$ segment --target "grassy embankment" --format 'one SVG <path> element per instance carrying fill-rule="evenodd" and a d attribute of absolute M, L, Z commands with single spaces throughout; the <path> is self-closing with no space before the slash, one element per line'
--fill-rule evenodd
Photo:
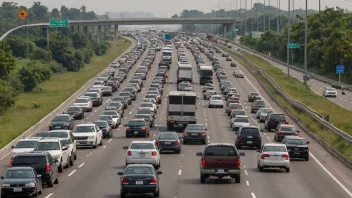
<path fill-rule="evenodd" d="M 342 130 L 352 135 L 352 123 L 349 121 L 352 116 L 352 112 L 343 108 L 327 99 L 318 95 L 310 89 L 308 89 L 297 79 L 293 77 L 288 78 L 286 74 L 279 69 L 273 66 L 268 62 L 258 57 L 242 51 L 242 54 L 247 57 L 247 59 L 261 68 L 269 76 L 275 81 L 278 86 L 294 99 L 303 103 L 312 109 L 318 112 L 323 116 L 330 115 L 330 122 Z M 311 131 L 317 135 L 348 158 L 352 160 L 352 144 L 342 138 L 331 131 L 323 127 L 307 114 L 304 112 L 299 110 L 293 106 L 272 87 L 260 74 L 256 68 L 252 67 L 248 64 L 238 55 L 221 46 L 223 50 L 227 51 L 230 55 L 255 74 L 256 79 L 262 83 L 271 93 L 275 98 L 285 109 L 289 111 L 297 118 Z"/>
<path fill-rule="evenodd" d="M 20 94 L 16 100 L 16 104 L 7 110 L 4 114 L 0 116 L 0 148 L 3 147 L 39 121 L 57 107 L 74 93 L 88 81 L 99 73 L 111 63 L 114 59 L 125 51 L 132 43 L 130 40 L 120 39 L 117 41 L 111 41 L 111 47 L 104 56 L 94 56 L 91 63 L 87 64 L 78 72 L 66 72 L 59 74 L 54 74 L 51 79 L 42 83 L 34 90 L 32 92 Z M 20 65 L 26 65 L 26 60 L 18 60 L 16 63 Z M 33 108 L 34 104 L 40 105 L 39 108 Z"/>

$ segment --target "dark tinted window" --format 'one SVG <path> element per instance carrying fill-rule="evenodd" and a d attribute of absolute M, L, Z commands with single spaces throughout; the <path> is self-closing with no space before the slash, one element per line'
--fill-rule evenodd
<path fill-rule="evenodd" d="M 13 165 L 17 165 L 21 164 L 24 165 L 41 164 L 46 164 L 46 160 L 45 156 L 32 156 L 28 155 L 30 156 L 16 156 L 13 161 Z"/>
<path fill-rule="evenodd" d="M 48 138 L 49 137 L 53 137 L 64 138 L 68 138 L 68 134 L 65 132 L 49 132 Z"/>
<path fill-rule="evenodd" d="M 38 142 L 39 141 L 18 141 L 15 147 L 16 148 L 20 149 L 23 148 L 35 148 Z"/>
<path fill-rule="evenodd" d="M 260 131 L 259 133 L 259 129 L 255 128 L 242 128 L 241 133 L 240 131 L 241 135 L 259 135 Z"/>
<path fill-rule="evenodd" d="M 38 132 L 36 135 L 36 137 L 46 137 L 50 134 L 47 132 Z"/>
<path fill-rule="evenodd" d="M 270 118 L 271 120 L 282 121 L 286 121 L 285 115 L 283 114 L 271 114 Z"/>
<path fill-rule="evenodd" d="M 295 130 L 296 132 L 295 127 L 289 127 L 283 126 L 285 127 L 281 127 L 280 130 L 282 131 L 295 132 Z"/>
<path fill-rule="evenodd" d="M 145 126 L 145 122 L 143 121 L 139 121 L 135 120 L 137 121 L 130 121 L 128 124 L 128 126 L 133 127 L 140 127 Z"/>
<path fill-rule="evenodd" d="M 183 96 L 183 104 L 188 105 L 195 105 L 196 103 L 196 97 L 194 96 Z"/>
<path fill-rule="evenodd" d="M 141 175 L 145 174 L 149 175 L 150 174 L 155 174 L 155 173 L 152 167 L 137 167 L 133 166 L 135 167 L 130 167 L 126 168 L 125 173 L 126 175 L 130 175 L 139 174 L 137 175 L 143 174 Z"/>
<path fill-rule="evenodd" d="M 130 149 L 155 149 L 154 144 L 152 143 L 134 143 L 132 144 Z"/>
<path fill-rule="evenodd" d="M 182 96 L 170 96 L 169 99 L 169 104 L 182 104 Z"/>
<path fill-rule="evenodd" d="M 289 139 L 286 141 L 286 144 L 303 145 L 306 145 L 308 143 L 303 139 Z"/>
<path fill-rule="evenodd" d="M 210 146 L 206 148 L 205 156 L 237 156 L 237 153 L 233 146 Z"/>
<path fill-rule="evenodd" d="M 265 105 L 265 103 L 266 102 L 257 100 L 256 102 L 255 100 L 255 105 Z"/>

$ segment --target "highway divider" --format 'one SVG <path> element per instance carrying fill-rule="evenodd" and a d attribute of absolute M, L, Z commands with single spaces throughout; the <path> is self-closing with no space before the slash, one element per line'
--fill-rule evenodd
<path fill-rule="evenodd" d="M 85 93 L 88 88 L 92 86 L 96 79 L 102 75 L 106 70 L 106 67 L 105 69 L 101 71 L 101 72 L 91 79 L 73 94 L 65 101 L 53 111 L 43 118 L 37 123 L 27 130 L 20 136 L 16 138 L 0 150 L 0 160 L 6 156 L 10 153 L 12 149 L 11 147 L 20 139 L 21 139 L 32 136 L 34 134 L 38 131 L 43 130 L 51 121 L 55 115 L 60 114 L 74 102 L 78 96 L 80 96 L 84 93 Z M 135 43 L 135 40 L 131 38 L 127 37 L 121 37 L 132 41 L 133 43 L 125 52 L 130 50 L 134 47 Z M 115 60 L 121 57 L 124 53 L 121 53 Z M 107 65 L 108 68 L 111 65 Z"/>
<path fill-rule="evenodd" d="M 334 133 L 340 137 L 347 141 L 351 144 L 352 142 L 352 136 L 341 130 L 337 128 L 325 120 L 320 114 L 306 106 L 306 105 L 292 98 L 283 90 L 276 84 L 274 80 L 273 80 L 259 67 L 246 58 L 247 57 L 239 53 L 226 48 L 226 47 L 218 45 L 224 51 L 234 53 L 238 56 L 250 66 L 254 68 L 273 88 L 276 92 L 282 96 L 285 100 L 289 102 L 289 104 L 307 114 L 323 127 Z M 309 131 L 307 127 L 302 124 L 300 124 L 303 129 L 315 140 L 327 150 L 327 151 L 331 153 L 346 165 L 352 169 L 352 161 L 336 149 L 334 148 L 321 138 Z M 277 102 L 279 106 L 283 107 L 269 92 L 266 87 L 261 84 L 261 85 L 268 94 L 274 100 Z M 291 116 L 289 117 L 296 118 L 291 113 L 287 112 L 285 108 L 282 108 Z M 254 76 L 256 75 L 253 72 L 249 70 Z M 294 119 L 299 123 L 300 123 L 298 119 Z"/>

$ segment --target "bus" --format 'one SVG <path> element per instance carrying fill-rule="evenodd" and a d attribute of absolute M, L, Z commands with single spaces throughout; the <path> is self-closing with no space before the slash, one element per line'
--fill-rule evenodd
<path fill-rule="evenodd" d="M 180 128 L 178 127 L 184 128 L 189 124 L 195 124 L 197 123 L 196 114 L 197 96 L 195 92 L 175 91 L 170 91 L 168 96 L 167 113 L 167 131 L 172 130 L 175 128 Z"/>
<path fill-rule="evenodd" d="M 213 73 L 213 67 L 211 66 L 200 66 L 199 72 L 200 80 L 200 85 L 203 85 L 207 83 L 212 83 Z"/>

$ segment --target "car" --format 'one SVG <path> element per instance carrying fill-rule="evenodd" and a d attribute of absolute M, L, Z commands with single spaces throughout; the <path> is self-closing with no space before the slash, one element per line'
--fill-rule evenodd
<path fill-rule="evenodd" d="M 261 95 L 257 92 L 251 92 L 250 94 L 249 92 L 248 98 L 248 102 L 254 102 L 254 98 L 257 96 L 259 96 Z"/>
<path fill-rule="evenodd" d="M 144 119 L 133 119 L 129 121 L 128 124 L 124 125 L 126 127 L 126 131 L 125 134 L 126 138 L 130 137 L 141 136 L 145 137 L 149 137 L 150 133 L 150 130 L 148 122 Z"/>
<path fill-rule="evenodd" d="M 228 53 L 224 53 L 223 52 L 222 57 L 229 57 L 229 54 Z"/>
<path fill-rule="evenodd" d="M 200 183 L 205 183 L 207 178 L 212 177 L 210 176 L 221 178 L 229 176 L 233 179 L 235 179 L 235 183 L 241 183 L 241 161 L 240 156 L 245 156 L 245 152 L 240 152 L 236 149 L 235 145 L 227 143 L 211 143 L 206 145 L 203 152 L 198 152 L 195 154 L 201 158 L 199 163 L 200 171 Z"/>
<path fill-rule="evenodd" d="M 155 145 L 154 141 L 132 141 L 132 143 L 128 146 L 124 146 L 123 149 L 127 150 L 126 155 L 126 167 L 130 164 L 150 164 L 154 166 L 157 170 L 160 167 L 161 163 L 160 154 L 157 146 Z"/>
<path fill-rule="evenodd" d="M 265 101 L 263 100 L 256 100 L 255 102 L 251 104 L 251 111 L 252 113 L 256 113 L 260 108 L 265 108 L 266 106 Z"/>
<path fill-rule="evenodd" d="M 259 122 L 264 122 L 265 118 L 268 114 L 273 112 L 272 108 L 261 108 L 257 111 L 256 115 L 256 118 L 259 119 Z"/>
<path fill-rule="evenodd" d="M 138 110 L 145 108 L 149 108 L 155 115 L 157 111 L 156 105 L 155 105 L 151 102 L 143 102 L 139 105 Z"/>
<path fill-rule="evenodd" d="M 149 108 L 141 107 L 143 108 L 139 108 L 136 113 L 135 115 L 142 114 L 148 114 L 152 116 L 154 119 L 155 117 L 155 115 L 153 111 Z"/>
<path fill-rule="evenodd" d="M 231 116 L 232 111 L 235 110 L 244 110 L 242 105 L 239 103 L 229 103 L 226 109 L 225 110 L 225 114 L 226 112 L 228 116 Z"/>
<path fill-rule="evenodd" d="M 73 106 L 77 106 L 83 108 L 84 112 L 85 111 L 91 112 L 93 107 L 92 102 L 90 99 L 91 98 L 77 98 L 73 104 Z"/>
<path fill-rule="evenodd" d="M 112 96 L 113 90 L 111 86 L 103 86 L 102 91 L 102 96 Z"/>
<path fill-rule="evenodd" d="M 122 116 L 124 113 L 124 105 L 121 101 L 125 99 L 122 98 L 118 98 L 122 100 L 117 101 L 115 100 L 114 102 L 114 100 L 104 109 L 107 110 L 113 110 L 115 111 Z M 118 123 L 118 120 L 116 120 L 116 123 Z"/>
<path fill-rule="evenodd" d="M 239 129 L 240 128 L 244 126 L 249 126 L 250 122 L 249 121 L 249 117 L 245 115 L 235 115 L 237 116 L 230 120 L 232 121 L 231 123 L 231 127 L 233 130 L 234 131 L 238 131 Z"/>
<path fill-rule="evenodd" d="M 103 136 L 102 132 L 96 124 L 92 123 L 89 123 L 85 124 L 78 124 L 73 131 L 73 137 L 74 135 L 76 142 L 77 140 L 77 146 L 84 146 L 84 147 L 88 146 L 92 146 L 93 148 L 97 148 L 98 145 L 103 145 Z"/>
<path fill-rule="evenodd" d="M 156 171 L 154 167 L 152 165 L 146 164 L 131 164 L 127 166 L 126 165 L 124 172 L 118 172 L 118 176 L 119 174 L 121 176 L 120 181 L 120 197 L 123 198 L 129 193 L 153 193 L 154 197 L 159 197 L 160 195 L 160 188 L 159 179 L 158 175 L 162 174 L 162 171 Z"/>
<path fill-rule="evenodd" d="M 227 58 L 224 60 L 228 61 L 232 61 L 233 60 L 229 57 L 225 57 Z"/>
<path fill-rule="evenodd" d="M 68 168 L 70 165 L 70 161 L 69 146 L 64 146 L 60 140 L 59 138 L 44 138 L 46 139 L 41 139 L 36 146 L 34 150 L 35 151 L 44 151 L 49 152 L 54 159 L 58 160 L 57 164 L 59 173 L 63 172 L 64 167 Z"/>
<path fill-rule="evenodd" d="M 74 127 L 74 119 L 68 114 L 57 114 L 51 121 L 51 123 L 49 125 L 49 132 L 50 130 L 59 129 L 68 129 L 72 130 Z"/>
<path fill-rule="evenodd" d="M 167 150 L 170 151 L 174 151 L 179 154 L 181 151 L 181 149 L 180 138 L 176 132 L 160 132 L 157 138 L 156 139 L 156 144 L 158 147 L 160 152 Z"/>
<path fill-rule="evenodd" d="M 25 138 L 27 139 L 22 139 L 18 140 L 16 144 L 12 146 L 11 160 L 17 155 L 23 153 L 30 152 L 34 150 L 37 144 L 40 139 L 33 139 Z"/>
<path fill-rule="evenodd" d="M 103 121 L 107 121 L 110 126 L 114 129 L 117 128 L 116 118 L 115 121 L 111 115 L 100 115 L 98 119 L 99 120 Z"/>
<path fill-rule="evenodd" d="M 279 144 L 267 143 L 260 147 L 262 148 L 256 151 L 258 152 L 257 159 L 257 167 L 261 173 L 266 168 L 277 168 L 284 169 L 287 171 L 285 172 L 290 172 L 290 159 L 289 154 L 287 150 L 287 148 L 285 144 Z"/>
<path fill-rule="evenodd" d="M 217 95 L 217 92 L 213 90 L 206 90 L 208 91 L 204 92 L 203 97 L 204 100 L 208 100 L 212 97 L 210 96 Z"/>
<path fill-rule="evenodd" d="M 50 131 L 48 137 L 56 137 L 60 139 L 62 145 L 65 146 L 69 146 L 68 151 L 70 155 L 70 166 L 73 166 L 73 160 L 76 160 L 77 158 L 77 154 L 78 150 L 77 147 L 77 143 L 73 135 L 71 130 L 52 130 L 54 131 Z"/>
<path fill-rule="evenodd" d="M 110 79 L 107 83 L 107 86 L 110 86 L 112 88 L 112 92 L 114 92 L 118 90 L 119 86 L 119 81 L 118 80 L 116 81 L 110 81 Z"/>
<path fill-rule="evenodd" d="M 103 137 L 104 138 L 112 138 L 113 136 L 113 132 L 111 127 L 107 121 L 105 120 L 98 120 L 93 123 L 96 124 L 98 126 L 101 131 L 102 129 Z"/>
<path fill-rule="evenodd" d="M 177 87 L 177 91 L 192 91 L 192 87 L 191 84 L 187 83 L 179 83 Z"/>
<path fill-rule="evenodd" d="M 116 123 L 117 123 L 117 127 L 121 124 L 121 120 L 122 116 L 123 115 L 119 114 L 117 110 L 105 110 L 102 115 L 108 115 L 112 116 L 113 121 Z"/>
<path fill-rule="evenodd" d="M 150 128 L 152 128 L 154 125 L 154 117 L 153 119 L 152 115 L 146 114 L 138 114 L 134 116 L 134 119 L 145 119 L 145 121 L 149 123 Z"/>
<path fill-rule="evenodd" d="M 278 113 L 272 112 L 267 115 L 265 119 L 264 124 L 265 130 L 266 128 L 269 133 L 271 130 L 272 129 L 276 129 L 277 127 L 280 123 L 289 124 L 289 123 L 286 118 L 286 116 L 282 113 Z"/>
<path fill-rule="evenodd" d="M 235 144 L 236 148 L 240 149 L 242 146 L 253 147 L 260 149 L 262 145 L 262 140 L 260 130 L 257 126 L 243 126 L 239 128 L 238 132 L 236 132 L 236 139 Z"/>
<path fill-rule="evenodd" d="M 210 108 L 215 107 L 219 107 L 223 108 L 224 105 L 222 100 L 222 96 L 220 95 L 214 95 L 210 97 L 210 99 L 208 107 Z"/>
<path fill-rule="evenodd" d="M 63 114 L 67 114 L 71 116 L 73 118 L 77 120 L 78 119 L 83 119 L 84 117 L 84 113 L 83 108 L 75 106 L 70 106 L 67 110 L 63 112 Z"/>
<path fill-rule="evenodd" d="M 337 97 L 337 92 L 335 88 L 329 87 L 325 87 L 327 88 L 324 88 L 323 92 L 323 96 L 326 97 Z"/>
<path fill-rule="evenodd" d="M 37 133 L 36 132 L 35 137 L 37 137 L 44 138 L 48 136 L 49 132 L 50 131 L 41 131 Z"/>
<path fill-rule="evenodd" d="M 102 105 L 103 101 L 103 98 L 100 96 L 102 95 L 97 92 L 88 92 L 83 96 L 88 96 L 92 102 L 94 108 L 95 107 Z M 83 98 L 82 96 L 81 98 Z"/>
<path fill-rule="evenodd" d="M 309 161 L 309 148 L 308 144 L 311 142 L 305 140 L 304 138 L 297 136 L 285 136 L 282 141 L 281 143 L 286 145 L 290 158 L 302 158 L 306 161 Z"/>
<path fill-rule="evenodd" d="M 183 137 L 183 144 L 187 144 L 189 142 L 200 142 L 204 144 L 206 144 L 208 139 L 207 136 L 207 129 L 202 126 L 204 125 L 200 124 L 188 124 L 184 130 Z"/>
<path fill-rule="evenodd" d="M 38 175 L 35 170 L 31 167 L 13 167 L 11 168 L 10 168 L 6 171 L 5 176 L 0 176 L 3 181 L 1 187 L 1 198 L 7 198 L 5 197 L 10 196 L 17 195 L 15 196 L 21 195 L 37 197 L 39 195 L 37 194 L 42 194 L 42 188 L 41 175 Z"/>
<path fill-rule="evenodd" d="M 244 74 L 240 71 L 236 72 L 236 70 L 233 74 L 234 77 L 237 78 L 244 78 Z"/>
<path fill-rule="evenodd" d="M 296 130 L 295 126 L 287 124 L 283 124 L 282 123 L 278 124 L 275 131 L 274 140 L 277 142 L 281 142 L 284 137 L 287 136 L 298 136 L 299 130 Z"/>
<path fill-rule="evenodd" d="M 231 61 L 230 67 L 237 67 L 236 63 L 232 62 Z"/>
<path fill-rule="evenodd" d="M 36 173 L 41 176 L 41 180 L 42 184 L 46 184 L 49 187 L 53 187 L 54 185 L 59 183 L 59 175 L 58 168 L 57 164 L 58 160 L 53 158 L 51 154 L 48 152 L 36 152 L 32 151 L 34 152 L 23 153 L 16 155 L 12 161 L 11 166 L 14 167 L 29 167 L 29 166 L 35 169 Z"/>

